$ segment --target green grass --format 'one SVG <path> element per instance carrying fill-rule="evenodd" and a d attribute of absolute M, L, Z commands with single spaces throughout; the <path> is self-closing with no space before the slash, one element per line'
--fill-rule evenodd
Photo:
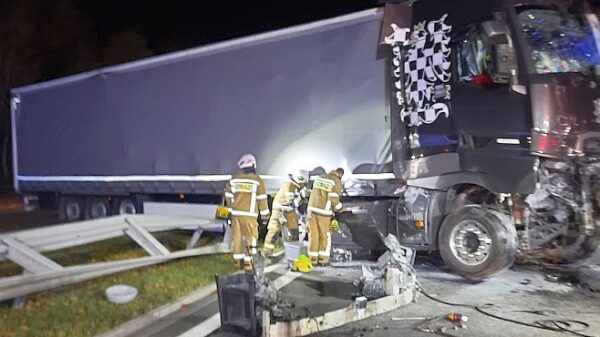
<path fill-rule="evenodd" d="M 222 254 L 184 259 L 121 273 L 82 283 L 64 291 L 43 293 L 29 297 L 23 309 L 0 308 L 0 337 L 21 337 L 46 336 L 51 337 L 68 336 L 79 337 L 92 336 L 110 329 L 213 282 L 214 275 L 224 275 L 234 271 L 230 254 Z M 123 237 L 86 246 L 71 248 L 46 254 L 56 261 L 64 265 L 115 260 L 147 255 L 135 243 Z M 115 284 L 126 284 L 136 287 L 139 291 L 139 295 L 133 302 L 119 305 L 109 303 L 105 298 L 104 289 Z M 171 250 L 183 249 L 190 235 L 183 232 L 174 231 L 156 235 L 161 242 Z M 7 270 L 12 267 L 8 264 L 3 264 L 0 268 L 0 273 Z"/>
<path fill-rule="evenodd" d="M 43 255 L 63 266 L 68 266 L 84 264 L 120 260 L 140 257 L 149 255 L 128 236 L 122 236 L 113 239 L 96 242 L 88 245 L 77 246 L 55 251 L 43 253 Z M 172 231 L 158 232 L 153 234 L 163 245 L 171 251 L 184 250 L 190 237 L 188 232 L 177 230 Z M 2 261 L 0 264 L 0 277 L 18 275 L 22 273 L 21 267 L 9 261 Z M 198 242 L 197 247 L 206 243 L 210 240 L 204 237 Z"/>

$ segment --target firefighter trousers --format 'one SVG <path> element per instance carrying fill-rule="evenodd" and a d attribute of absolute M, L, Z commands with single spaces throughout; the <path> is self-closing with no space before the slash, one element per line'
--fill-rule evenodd
<path fill-rule="evenodd" d="M 243 216 L 232 216 L 231 220 L 232 242 L 232 251 L 234 260 L 241 262 L 243 260 L 245 264 L 251 263 L 251 255 L 258 253 L 256 248 L 258 237 L 258 224 L 256 218 Z"/>
<path fill-rule="evenodd" d="M 284 211 L 280 209 L 274 208 L 271 216 L 267 226 L 268 231 L 265 238 L 264 244 L 264 248 L 269 249 L 274 249 L 273 239 L 281 230 L 282 226 L 286 226 L 289 231 L 293 231 L 298 229 L 298 220 L 296 212 L 294 210 L 290 211 Z"/>
<path fill-rule="evenodd" d="M 311 213 L 308 215 L 309 235 L 309 241 L 308 254 L 313 263 L 317 262 L 320 264 L 328 264 L 329 262 L 331 246 L 331 234 L 330 232 L 331 216 L 327 216 Z"/>

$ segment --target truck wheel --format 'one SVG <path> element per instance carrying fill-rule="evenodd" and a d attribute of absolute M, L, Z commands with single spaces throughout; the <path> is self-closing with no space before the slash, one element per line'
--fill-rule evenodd
<path fill-rule="evenodd" d="M 84 201 L 82 197 L 70 196 L 61 196 L 59 202 L 59 217 L 61 221 L 65 221 L 69 222 L 82 220 L 84 215 Z"/>
<path fill-rule="evenodd" d="M 447 216 L 441 227 L 439 235 L 439 245 L 440 253 L 445 263 L 451 270 L 464 277 L 471 280 L 481 280 L 489 277 L 506 269 L 512 265 L 516 256 L 517 240 L 516 230 L 511 221 L 507 216 L 495 210 L 476 205 L 467 205 L 459 208 Z"/>
<path fill-rule="evenodd" d="M 136 206 L 135 202 L 130 198 L 128 197 L 124 197 L 122 198 L 116 198 L 114 201 L 114 208 L 113 213 L 116 214 L 122 215 L 123 214 L 135 214 L 140 213 L 140 212 Z"/>
<path fill-rule="evenodd" d="M 110 215 L 110 207 L 107 198 L 101 197 L 87 197 L 86 202 L 85 219 L 97 219 L 106 217 Z"/>

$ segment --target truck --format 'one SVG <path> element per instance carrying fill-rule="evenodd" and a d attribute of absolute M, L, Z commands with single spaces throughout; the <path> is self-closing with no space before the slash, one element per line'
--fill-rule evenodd
<path fill-rule="evenodd" d="M 423 251 L 437 251 L 451 270 L 471 280 L 485 279 L 511 266 L 517 257 L 534 257 L 562 263 L 584 259 L 594 252 L 600 243 L 598 216 L 600 204 L 600 105 L 599 71 L 600 21 L 592 4 L 587 1 L 539 0 L 445 0 L 392 1 L 377 8 L 279 30 L 204 46 L 14 89 L 11 93 L 14 184 L 27 203 L 57 208 L 62 218 L 69 221 L 98 218 L 115 214 L 143 212 L 144 201 L 221 203 L 224 186 L 242 153 L 254 153 L 269 193 L 274 193 L 286 175 L 304 169 L 313 177 L 340 166 L 345 169 L 342 222 L 356 244 L 372 252 L 383 250 L 382 235 L 395 234 L 402 244 Z"/>

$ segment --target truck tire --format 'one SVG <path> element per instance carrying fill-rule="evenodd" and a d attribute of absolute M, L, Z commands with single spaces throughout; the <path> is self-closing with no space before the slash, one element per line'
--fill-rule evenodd
<path fill-rule="evenodd" d="M 83 197 L 73 196 L 61 196 L 59 200 L 59 217 L 61 221 L 69 222 L 82 220 L 84 218 L 85 208 L 85 203 Z"/>
<path fill-rule="evenodd" d="M 470 280 L 483 280 L 510 267 L 514 262 L 517 249 L 517 236 L 515 227 L 507 216 L 495 210 L 478 205 L 466 205 L 457 209 L 448 215 L 442 224 L 438 238 L 440 253 L 447 266 L 454 272 Z"/>
<path fill-rule="evenodd" d="M 85 218 L 89 220 L 98 219 L 106 217 L 110 215 L 111 211 L 108 199 L 104 197 L 88 197 L 86 199 Z"/>
<path fill-rule="evenodd" d="M 123 197 L 119 198 L 115 198 L 113 202 L 113 214 L 121 215 L 124 214 L 136 214 L 141 213 L 141 211 L 136 204 L 132 198 L 128 197 Z"/>

